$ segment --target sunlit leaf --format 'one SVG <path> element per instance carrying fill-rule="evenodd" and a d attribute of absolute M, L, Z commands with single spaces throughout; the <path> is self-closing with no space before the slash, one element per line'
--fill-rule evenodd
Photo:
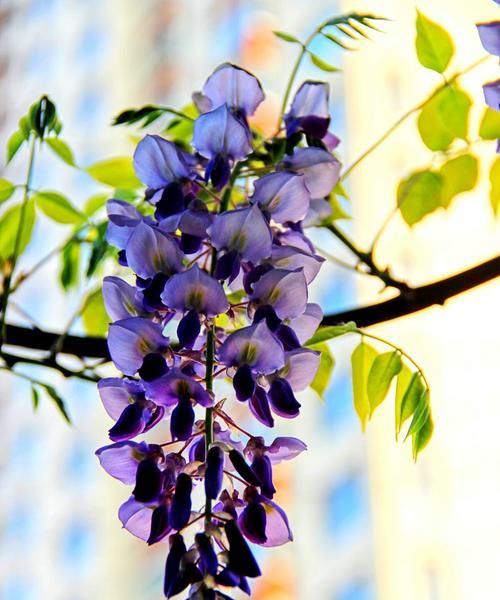
<path fill-rule="evenodd" d="M 9 199 L 15 191 L 16 187 L 13 183 L 5 179 L 0 179 L 0 203 L 1 203 Z"/>
<path fill-rule="evenodd" d="M 351 217 L 342 207 L 339 201 L 333 193 L 327 198 L 331 208 L 331 213 L 325 221 L 330 222 L 337 220 L 344 219 L 351 219 Z"/>
<path fill-rule="evenodd" d="M 396 351 L 392 352 L 388 352 L 378 355 L 373 362 L 368 375 L 367 386 L 367 391 L 370 407 L 370 414 L 373 414 L 375 410 L 384 400 L 389 390 L 392 380 L 400 371 L 402 367 L 402 362 L 400 354 Z"/>
<path fill-rule="evenodd" d="M 6 259 L 12 256 L 15 250 L 17 233 L 22 212 L 22 204 L 17 204 L 7 210 L 0 219 L 0 257 Z M 21 255 L 27 246 L 31 238 L 36 218 L 34 201 L 31 198 L 25 205 L 20 234 L 18 248 L 18 255 Z"/>
<path fill-rule="evenodd" d="M 64 401 L 57 391 L 53 386 L 46 384 L 40 384 L 45 390 L 48 395 L 53 401 L 55 405 L 63 417 L 67 422 L 67 423 L 71 424 L 71 420 L 67 411 Z"/>
<path fill-rule="evenodd" d="M 65 290 L 69 290 L 77 284 L 78 280 L 80 260 L 80 251 L 81 247 L 79 241 L 74 241 L 67 244 L 64 248 L 61 254 L 61 262 L 60 281 L 62 286 Z"/>
<path fill-rule="evenodd" d="M 74 156 L 71 149 L 68 144 L 59 138 L 55 137 L 48 137 L 45 141 L 52 151 L 67 164 L 71 166 L 75 166 Z"/>
<path fill-rule="evenodd" d="M 357 331 L 357 328 L 355 322 L 348 322 L 348 323 L 332 326 L 322 327 L 317 330 L 313 337 L 308 340 L 305 345 L 308 346 L 312 346 L 321 343 L 348 333 L 352 333 Z"/>
<path fill-rule="evenodd" d="M 330 350 L 327 344 L 318 344 L 314 349 L 321 352 L 319 368 L 314 379 L 311 384 L 311 387 L 318 395 L 322 399 L 324 398 L 324 394 L 329 385 L 335 362 Z"/>
<path fill-rule="evenodd" d="M 485 112 L 480 124 L 479 132 L 479 136 L 483 139 L 491 140 L 495 140 L 500 139 L 500 111 L 492 109 L 488 107 Z"/>
<path fill-rule="evenodd" d="M 274 35 L 280 39 L 286 42 L 302 45 L 302 42 L 295 36 L 286 32 L 280 31 L 273 31 Z"/>
<path fill-rule="evenodd" d="M 128 157 L 119 157 L 98 162 L 84 169 L 95 181 L 117 188 L 129 188 L 134 189 L 142 185 L 135 175 L 132 162 L 132 158 Z"/>
<path fill-rule="evenodd" d="M 46 191 L 41 191 L 33 195 L 33 199 L 35 200 L 38 207 L 45 215 L 54 221 L 61 224 L 77 224 L 82 223 L 85 219 L 84 215 L 74 207 L 68 199 L 58 192 Z"/>
<path fill-rule="evenodd" d="M 85 202 L 84 206 L 83 211 L 86 216 L 91 216 L 95 214 L 98 210 L 104 206 L 109 198 L 109 194 L 94 194 Z"/>
<path fill-rule="evenodd" d="M 441 73 L 445 71 L 454 53 L 454 47 L 453 42 L 448 32 L 442 27 L 425 16 L 421 12 L 417 11 L 416 29 L 417 33 L 415 42 L 417 55 L 419 62 L 425 67 Z"/>
<path fill-rule="evenodd" d="M 476 184 L 478 176 L 478 162 L 477 158 L 469 154 L 465 154 L 449 160 L 442 165 L 439 172 L 443 180 L 443 187 L 441 197 L 441 205 L 446 208 L 448 207 L 455 196 L 461 193 L 472 190 Z"/>
<path fill-rule="evenodd" d="M 105 221 L 97 226 L 94 231 L 97 234 L 92 244 L 92 247 L 88 265 L 86 272 L 86 276 L 89 278 L 94 274 L 99 266 L 110 250 L 110 247 L 106 240 L 106 236 L 107 222 Z"/>
<path fill-rule="evenodd" d="M 367 386 L 368 376 L 373 363 L 378 354 L 374 348 L 362 341 L 355 349 L 351 356 L 353 391 L 354 406 L 360 420 L 363 431 L 371 413 L 370 402 L 368 397 Z"/>
<path fill-rule="evenodd" d="M 495 216 L 498 216 L 500 204 L 500 157 L 497 157 L 493 163 L 491 168 L 489 177 L 490 181 L 490 203 L 494 212 Z"/>
<path fill-rule="evenodd" d="M 442 205 L 442 198 L 443 180 L 440 174 L 429 170 L 414 173 L 407 178 L 400 182 L 397 192 L 397 203 L 402 216 L 406 223 L 411 226 L 418 222 L 426 215 L 432 212 Z"/>
<path fill-rule="evenodd" d="M 411 423 L 405 438 L 406 440 L 409 436 L 418 432 L 424 425 L 430 415 L 429 397 L 429 393 L 427 389 L 422 393 L 419 399 L 415 409 Z"/>
<path fill-rule="evenodd" d="M 22 131 L 18 130 L 13 133 L 8 140 L 7 145 L 7 163 L 9 163 L 17 153 L 24 141 L 27 139 Z"/>
<path fill-rule="evenodd" d="M 310 53 L 310 57 L 313 64 L 321 70 L 325 72 L 336 72 L 340 69 L 332 65 L 325 61 L 315 54 L 314 53 Z"/>
<path fill-rule="evenodd" d="M 433 421 L 432 416 L 429 411 L 428 416 L 422 427 L 416 432 L 412 436 L 412 447 L 413 459 L 416 461 L 419 453 L 426 447 L 432 436 L 434 429 L 434 425 Z"/>
<path fill-rule="evenodd" d="M 398 377 L 396 392 L 395 412 L 396 426 L 396 437 L 398 436 L 404 423 L 414 412 L 423 393 L 425 388 L 421 375 L 418 373 L 412 373 L 408 367 L 404 366 Z"/>
<path fill-rule="evenodd" d="M 346 50 L 352 50 L 355 48 L 352 48 L 347 45 L 341 40 L 337 37 L 329 33 L 323 32 L 322 31 L 322 35 L 335 44 L 340 47 Z"/>
<path fill-rule="evenodd" d="M 39 404 L 39 393 L 35 386 L 33 385 L 32 384 L 31 390 L 32 400 L 32 404 L 34 412 L 36 412 L 38 408 Z"/>
<path fill-rule="evenodd" d="M 423 142 L 430 149 L 434 151 L 446 151 L 456 138 L 467 139 L 468 121 L 471 101 L 468 95 L 455 85 L 448 85 L 439 91 L 422 109 L 418 118 L 418 129 Z"/>
<path fill-rule="evenodd" d="M 99 290 L 92 292 L 87 298 L 85 302 L 85 307 L 82 313 L 82 320 L 85 331 L 88 335 L 99 336 L 104 336 L 107 331 L 109 318 L 105 309 L 101 288 Z"/>

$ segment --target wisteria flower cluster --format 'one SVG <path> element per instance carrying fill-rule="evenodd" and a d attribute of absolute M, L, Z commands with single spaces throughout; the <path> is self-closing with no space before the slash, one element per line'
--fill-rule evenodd
<path fill-rule="evenodd" d="M 490 22 L 477 24 L 478 33 L 482 44 L 486 51 L 495 57 L 500 57 L 500 20 Z M 483 89 L 486 104 L 491 108 L 497 111 L 500 111 L 500 79 L 484 84 Z M 500 153 L 500 140 L 498 140 L 497 147 L 497 153 Z M 500 0 L 494 0 L 498 5 Z"/>
<path fill-rule="evenodd" d="M 141 207 L 116 199 L 108 201 L 108 242 L 119 250 L 119 262 L 135 274 L 134 286 L 115 276 L 104 279 L 103 294 L 110 319 L 108 342 L 111 358 L 123 377 L 102 379 L 98 385 L 104 407 L 115 422 L 108 433 L 112 443 L 96 451 L 103 468 L 112 476 L 133 487 L 130 498 L 119 508 L 119 519 L 128 531 L 151 544 L 168 541 L 164 588 L 166 598 L 188 590 L 189 599 L 228 599 L 227 588 L 239 588 L 250 594 L 248 579 L 261 575 L 249 543 L 267 547 L 279 546 L 293 539 L 286 512 L 274 502 L 273 465 L 295 457 L 307 448 L 300 439 L 279 436 L 269 443 L 261 436 L 248 433 L 229 412 L 236 402 L 245 404 L 261 430 L 274 427 L 277 420 L 297 418 L 301 407 L 295 394 L 309 386 L 319 366 L 319 353 L 303 346 L 322 321 L 321 307 L 308 301 L 308 287 L 317 275 L 323 261 L 303 230 L 330 209 L 325 199 L 339 180 L 340 163 L 331 152 L 339 140 L 329 132 L 328 85 L 307 80 L 299 89 L 285 118 L 285 131 L 272 138 L 284 146 L 280 157 L 256 169 L 250 160 L 260 150 L 247 122 L 265 97 L 259 81 L 245 69 L 224 63 L 208 78 L 201 93 L 193 95 L 200 114 L 194 123 L 191 152 L 157 135 L 148 135 L 138 144 L 134 157 L 135 174 L 146 185 L 145 202 Z M 230 378 L 233 391 L 226 400 L 215 396 L 214 381 Z M 161 439 L 157 444 L 133 439 L 155 428 Z M 247 181 L 247 193 L 233 193 L 235 181 Z"/>

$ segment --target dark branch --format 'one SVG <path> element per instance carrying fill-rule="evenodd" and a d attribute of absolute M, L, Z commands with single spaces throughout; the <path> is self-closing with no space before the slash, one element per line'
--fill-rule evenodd
<path fill-rule="evenodd" d="M 363 307 L 325 316 L 321 325 L 331 325 L 354 320 L 359 327 L 366 327 L 401 317 L 424 309 L 434 305 L 442 305 L 450 298 L 500 276 L 500 255 L 490 260 L 460 273 L 439 281 L 416 288 L 410 288 L 392 299 Z M 8 324 L 6 331 L 6 343 L 10 345 L 49 352 L 60 338 L 60 334 Z M 87 337 L 68 335 L 63 341 L 59 352 L 85 358 L 109 358 L 106 340 L 99 337 Z"/>

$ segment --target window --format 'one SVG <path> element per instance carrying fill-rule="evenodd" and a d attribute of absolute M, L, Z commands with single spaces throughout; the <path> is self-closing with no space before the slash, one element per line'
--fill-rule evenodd
<path fill-rule="evenodd" d="M 368 496 L 363 475 L 356 473 L 346 475 L 335 484 L 327 500 L 327 515 L 329 531 L 334 538 L 344 538 L 354 534 L 366 528 L 368 517 Z"/>

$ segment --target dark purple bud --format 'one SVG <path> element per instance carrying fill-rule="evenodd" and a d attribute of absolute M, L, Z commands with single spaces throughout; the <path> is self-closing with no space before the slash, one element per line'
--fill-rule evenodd
<path fill-rule="evenodd" d="M 227 568 L 241 576 L 253 577 L 257 577 L 261 575 L 260 569 L 255 559 L 236 522 L 233 519 L 225 524 L 225 531 L 229 544 L 229 558 Z"/>
<path fill-rule="evenodd" d="M 281 321 L 277 315 L 274 309 L 271 305 L 263 305 L 258 307 L 254 315 L 253 322 L 256 323 L 264 319 L 265 319 L 268 326 L 271 331 L 275 332 L 281 324 Z"/>
<path fill-rule="evenodd" d="M 139 463 L 136 475 L 136 480 L 135 487 L 132 493 L 137 501 L 146 503 L 154 501 L 162 490 L 163 480 L 163 475 L 158 466 L 155 460 L 151 458 L 147 458 Z"/>
<path fill-rule="evenodd" d="M 200 556 L 200 565 L 205 573 L 209 573 L 212 575 L 216 574 L 218 567 L 218 561 L 216 553 L 214 550 L 210 537 L 203 533 L 199 533 L 195 535 L 195 543 Z"/>
<path fill-rule="evenodd" d="M 150 279 L 148 284 L 143 291 L 143 302 L 144 308 L 151 310 L 157 310 L 166 309 L 161 299 L 161 294 L 169 277 L 163 273 L 158 273 L 151 279 Z"/>
<path fill-rule="evenodd" d="M 243 285 L 245 290 L 248 294 L 252 293 L 252 284 L 259 280 L 264 274 L 273 268 L 270 264 L 261 264 L 251 269 L 250 271 L 246 272 L 243 278 Z"/>
<path fill-rule="evenodd" d="M 153 511 L 151 522 L 151 528 L 149 537 L 147 541 L 148 545 L 151 545 L 161 540 L 169 533 L 170 529 L 168 517 L 168 507 L 163 504 L 155 508 Z"/>
<path fill-rule="evenodd" d="M 257 386 L 254 393 L 249 402 L 249 406 L 251 411 L 257 420 L 268 427 L 274 427 L 274 420 L 270 410 L 268 396 L 265 390 L 261 387 Z"/>
<path fill-rule="evenodd" d="M 178 534 L 170 535 L 170 550 L 166 561 L 164 581 L 164 595 L 168 598 L 172 596 L 172 588 L 178 577 L 180 565 L 182 559 L 186 552 L 186 547 L 182 535 Z"/>
<path fill-rule="evenodd" d="M 173 529 L 180 530 L 189 522 L 191 511 L 191 501 L 192 481 L 190 476 L 185 473 L 180 473 L 177 479 L 175 490 L 170 510 L 169 521 Z"/>
<path fill-rule="evenodd" d="M 180 398 L 177 405 L 171 413 L 170 428 L 173 439 L 183 440 L 187 440 L 191 435 L 195 418 L 195 413 L 189 398 Z"/>
<path fill-rule="evenodd" d="M 150 417 L 146 423 L 143 431 L 144 433 L 148 431 L 153 427 L 164 417 L 165 413 L 165 407 L 161 406 L 155 406 L 152 412 Z"/>
<path fill-rule="evenodd" d="M 174 583 L 171 589 L 171 595 L 174 596 L 178 594 L 184 590 L 189 585 L 200 581 L 204 578 L 199 568 L 192 562 L 187 562 L 187 564 L 181 565 L 181 571 L 178 577 Z"/>
<path fill-rule="evenodd" d="M 247 538 L 251 541 L 258 544 L 264 544 L 267 540 L 267 536 L 265 531 L 267 519 L 265 510 L 261 503 L 256 501 L 251 501 L 245 508 L 242 514 L 240 523 L 243 531 Z"/>
<path fill-rule="evenodd" d="M 230 175 L 230 164 L 227 156 L 218 155 L 211 159 L 208 163 L 205 174 L 205 179 L 206 181 L 210 180 L 215 189 L 219 191 L 228 183 Z"/>
<path fill-rule="evenodd" d="M 228 587 L 235 587 L 239 586 L 241 581 L 241 577 L 227 568 L 224 568 L 215 578 L 216 583 Z"/>
<path fill-rule="evenodd" d="M 238 276 L 240 268 L 240 258 L 237 250 L 232 250 L 218 257 L 214 273 L 214 277 L 219 280 L 224 280 L 229 279 L 229 284 Z"/>
<path fill-rule="evenodd" d="M 287 380 L 280 378 L 276 378 L 271 384 L 268 395 L 273 411 L 277 414 L 285 418 L 294 418 L 299 414 L 300 404 L 296 399 L 294 395 L 291 387 Z"/>
<path fill-rule="evenodd" d="M 222 485 L 224 461 L 224 453 L 220 446 L 212 446 L 208 451 L 206 460 L 205 483 L 205 493 L 207 498 L 216 499 L 221 491 Z"/>
<path fill-rule="evenodd" d="M 180 249 L 186 254 L 193 254 L 199 250 L 201 245 L 202 239 L 200 237 L 186 233 L 182 233 L 180 240 Z"/>
<path fill-rule="evenodd" d="M 255 390 L 255 379 L 249 365 L 245 364 L 237 369 L 233 379 L 233 386 L 238 400 L 243 402 L 249 399 L 253 394 Z"/>
<path fill-rule="evenodd" d="M 232 464 L 235 469 L 240 476 L 248 483 L 255 486 L 260 486 L 261 482 L 260 480 L 251 468 L 247 463 L 243 455 L 236 449 L 232 449 L 229 453 L 229 457 Z"/>
<path fill-rule="evenodd" d="M 109 435 L 110 439 L 117 442 L 127 440 L 142 432 L 144 428 L 143 409 L 139 404 L 134 403 L 126 406 L 114 426 L 109 431 Z"/>
<path fill-rule="evenodd" d="M 250 595 L 251 591 L 250 587 L 246 578 L 245 577 L 241 577 L 240 579 L 240 583 L 238 587 L 244 592 L 248 595 Z"/>
<path fill-rule="evenodd" d="M 251 467 L 253 471 L 261 482 L 260 486 L 262 495 L 263 495 L 271 500 L 276 492 L 272 479 L 272 466 L 269 458 L 266 455 L 258 454 L 254 458 Z"/>
<path fill-rule="evenodd" d="M 192 348 L 200 332 L 201 325 L 200 324 L 200 320 L 197 312 L 193 309 L 190 309 L 184 316 L 179 323 L 177 330 L 177 336 L 182 347 L 188 348 Z"/>
<path fill-rule="evenodd" d="M 282 343 L 285 351 L 293 350 L 301 347 L 301 344 L 292 328 L 284 324 L 280 324 L 274 332 L 275 334 Z"/>
<path fill-rule="evenodd" d="M 165 187 L 160 199 L 155 206 L 155 218 L 159 221 L 172 215 L 177 214 L 183 211 L 185 207 L 185 200 L 182 187 L 178 182 L 172 182 Z"/>
<path fill-rule="evenodd" d="M 308 135 L 316 139 L 322 139 L 327 133 L 330 122 L 330 118 L 326 118 L 310 115 L 300 119 L 300 128 Z"/>
<path fill-rule="evenodd" d="M 123 249 L 118 252 L 117 258 L 118 262 L 121 266 L 126 267 L 128 266 L 126 255 L 126 251 Z"/>
<path fill-rule="evenodd" d="M 189 459 L 191 462 L 194 461 L 204 462 L 205 458 L 205 442 L 204 437 L 200 437 L 190 448 L 189 453 Z"/>
<path fill-rule="evenodd" d="M 145 356 L 142 365 L 138 371 L 139 376 L 145 381 L 149 382 L 162 376 L 169 371 L 165 358 L 159 353 L 150 353 Z"/>

